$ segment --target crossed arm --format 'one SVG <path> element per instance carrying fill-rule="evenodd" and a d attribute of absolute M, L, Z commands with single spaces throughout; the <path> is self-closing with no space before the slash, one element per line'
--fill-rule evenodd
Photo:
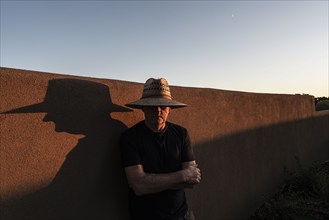
<path fill-rule="evenodd" d="M 169 173 L 159 174 L 145 173 L 142 165 L 137 165 L 126 167 L 125 171 L 129 185 L 134 191 L 136 195 L 142 195 L 160 192 L 164 190 L 170 189 L 185 188 L 190 188 L 194 185 L 200 183 L 201 179 L 201 174 L 199 168 L 198 169 L 195 161 L 191 161 L 189 162 L 185 162 L 181 165 L 183 169 L 175 172 Z"/>

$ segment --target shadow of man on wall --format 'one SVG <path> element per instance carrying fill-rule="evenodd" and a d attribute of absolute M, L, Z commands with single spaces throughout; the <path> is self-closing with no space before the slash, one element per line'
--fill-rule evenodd
<path fill-rule="evenodd" d="M 110 112 L 127 112 L 131 110 L 112 103 L 108 86 L 90 81 L 75 79 L 54 79 L 49 81 L 45 98 L 43 102 L 12 110 L 4 113 L 23 113 L 46 112 L 43 122 L 53 121 L 55 125 L 55 131 L 73 134 L 83 134 L 77 145 L 67 154 L 66 158 L 59 171 L 48 186 L 23 198 L 6 205 L 8 209 L 7 217 L 15 219 L 57 219 L 126 219 L 127 208 L 126 183 L 120 160 L 119 145 L 119 136 L 127 127 L 121 122 L 110 117 Z"/>

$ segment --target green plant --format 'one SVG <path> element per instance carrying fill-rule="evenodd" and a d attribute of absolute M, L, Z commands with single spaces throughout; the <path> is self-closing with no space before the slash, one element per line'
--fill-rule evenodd
<path fill-rule="evenodd" d="M 321 100 L 317 102 L 316 105 L 316 111 L 327 110 L 329 110 L 329 100 Z"/>
<path fill-rule="evenodd" d="M 311 167 L 307 170 L 304 170 L 300 165 L 298 159 L 298 171 L 291 173 L 289 173 L 281 190 L 277 193 L 268 201 L 263 204 L 250 219 L 251 220 L 269 219 L 296 220 L 310 219 L 319 220 L 329 219 L 329 162 L 322 164 L 317 164 Z"/>

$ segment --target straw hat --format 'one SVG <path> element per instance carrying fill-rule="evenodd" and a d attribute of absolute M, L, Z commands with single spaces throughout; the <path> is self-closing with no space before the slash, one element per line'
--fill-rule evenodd
<path fill-rule="evenodd" d="M 170 91 L 167 80 L 163 78 L 158 79 L 150 78 L 145 82 L 142 96 L 139 100 L 126 104 L 126 106 L 138 109 L 140 109 L 145 106 L 164 106 L 174 108 L 186 107 L 187 105 L 183 103 L 176 101 L 173 100 Z"/>

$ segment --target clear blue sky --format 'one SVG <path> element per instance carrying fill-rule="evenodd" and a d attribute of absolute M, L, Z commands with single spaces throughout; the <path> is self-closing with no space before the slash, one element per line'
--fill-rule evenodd
<path fill-rule="evenodd" d="M 151 77 L 166 77 L 171 85 L 210 88 L 239 91 L 288 94 L 303 93 L 317 96 L 328 96 L 328 1 L 116 1 L 1 1 L 1 66 L 74 75 L 142 82 Z"/>

